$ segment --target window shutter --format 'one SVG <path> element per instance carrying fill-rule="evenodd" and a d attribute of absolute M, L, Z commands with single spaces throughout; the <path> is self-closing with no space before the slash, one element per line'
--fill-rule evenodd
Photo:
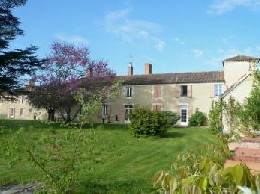
<path fill-rule="evenodd" d="M 154 86 L 153 87 L 153 94 L 154 98 L 158 98 L 158 86 L 156 85 Z"/>
<path fill-rule="evenodd" d="M 119 121 L 122 123 L 124 123 L 125 118 L 124 113 L 125 115 L 125 105 L 122 105 L 121 108 L 119 116 Z"/>
<path fill-rule="evenodd" d="M 212 99 L 215 95 L 215 94 L 214 91 L 215 93 L 214 88 L 214 84 L 211 84 L 210 87 L 210 96 Z"/>
<path fill-rule="evenodd" d="M 191 98 L 192 96 L 192 85 L 189 85 L 188 88 L 188 97 Z"/>
<path fill-rule="evenodd" d="M 177 115 L 181 116 L 180 108 L 179 105 L 176 105 L 175 107 L 175 111 L 174 111 Z M 182 124 L 180 122 L 181 118 L 175 123 L 178 125 Z"/>
<path fill-rule="evenodd" d="M 156 104 L 152 105 L 152 110 L 156 110 L 161 111 L 161 106 L 162 108 L 161 104 Z"/>
<path fill-rule="evenodd" d="M 180 97 L 180 86 L 178 85 L 176 85 L 175 92 L 175 97 L 178 98 Z"/>
<path fill-rule="evenodd" d="M 175 111 L 173 112 L 176 112 L 179 116 L 180 114 L 180 109 L 179 105 L 176 105 L 175 107 Z"/>
<path fill-rule="evenodd" d="M 104 104 L 103 106 L 102 104 L 101 109 L 97 115 L 99 119 L 102 119 L 103 117 L 103 112 L 104 106 L 103 108 Z"/>
<path fill-rule="evenodd" d="M 126 87 L 123 87 L 122 90 L 122 96 L 125 97 L 127 96 L 127 91 Z"/>
<path fill-rule="evenodd" d="M 111 105 L 107 105 L 108 107 L 108 115 L 111 116 L 112 110 L 112 109 Z"/>
<path fill-rule="evenodd" d="M 193 107 L 194 106 L 190 105 L 189 106 L 188 114 L 190 118 L 193 113 Z"/>
<path fill-rule="evenodd" d="M 162 91 L 162 87 L 161 86 L 157 86 L 157 98 L 161 98 Z"/>

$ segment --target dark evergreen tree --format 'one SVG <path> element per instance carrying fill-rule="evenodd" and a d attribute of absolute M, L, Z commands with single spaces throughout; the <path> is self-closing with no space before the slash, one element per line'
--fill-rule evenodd
<path fill-rule="evenodd" d="M 14 40 L 17 35 L 23 35 L 23 30 L 19 28 L 19 23 L 20 25 L 19 19 L 12 14 L 12 10 L 14 7 L 21 6 L 25 5 L 26 0 L 1 0 L 0 5 L 0 98 L 15 95 L 22 90 L 16 90 L 21 87 L 20 77 L 26 75 L 32 75 L 35 71 L 41 67 L 44 61 L 43 60 L 39 60 L 35 54 L 35 51 L 38 49 L 34 46 L 30 46 L 24 49 L 17 49 L 11 50 L 9 47 L 10 41 Z"/>

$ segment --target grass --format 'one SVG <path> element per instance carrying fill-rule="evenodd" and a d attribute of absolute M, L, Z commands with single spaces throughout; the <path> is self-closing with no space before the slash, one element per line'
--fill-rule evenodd
<path fill-rule="evenodd" d="M 81 170 L 78 176 L 79 182 L 79 186 L 75 192 L 80 193 L 151 193 L 153 190 L 151 182 L 153 175 L 159 170 L 169 170 L 171 165 L 174 161 L 176 156 L 188 150 L 192 150 L 198 152 L 202 144 L 214 144 L 218 143 L 217 137 L 213 135 L 205 128 L 174 128 L 170 130 L 165 138 L 133 138 L 125 125 L 115 125 L 109 124 L 96 131 L 99 138 L 97 145 L 100 151 L 101 162 L 94 165 L 94 169 L 89 170 L 89 163 L 83 161 L 80 166 Z M 19 182 L 23 183 L 37 181 L 42 175 L 39 169 L 33 166 L 26 160 L 26 156 L 21 153 L 15 153 L 21 155 L 25 158 L 12 167 L 8 167 L 9 159 L 5 155 L 6 151 L 4 147 L 10 140 L 16 130 L 21 127 L 33 129 L 27 134 L 28 140 L 33 132 L 40 136 L 45 133 L 47 129 L 51 127 L 60 129 L 61 133 L 71 130 L 67 127 L 61 127 L 57 124 L 49 125 L 36 121 L 32 121 L 0 120 L 0 185 Z"/>

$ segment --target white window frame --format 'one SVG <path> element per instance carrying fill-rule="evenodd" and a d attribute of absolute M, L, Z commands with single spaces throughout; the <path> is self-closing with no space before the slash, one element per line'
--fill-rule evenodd
<path fill-rule="evenodd" d="M 223 85 L 221 84 L 215 84 L 214 87 L 214 96 L 221 96 L 219 95 L 223 94 Z"/>
<path fill-rule="evenodd" d="M 9 114 L 10 118 L 15 118 L 15 108 L 12 107 L 8 110 L 10 111 Z"/>
<path fill-rule="evenodd" d="M 128 117 L 129 113 L 131 113 L 133 109 L 133 104 L 126 104 L 124 105 L 125 109 L 125 123 L 130 123 L 131 122 L 129 116 Z"/>
<path fill-rule="evenodd" d="M 181 126 L 188 126 L 189 119 L 188 115 L 189 115 L 188 105 L 186 104 L 180 104 L 179 106 L 180 114 L 181 118 L 180 119 Z M 186 113 L 184 116 L 183 113 Z"/>
<path fill-rule="evenodd" d="M 126 88 L 126 97 L 128 98 L 132 98 L 133 90 L 132 92 L 132 87 L 128 86 Z"/>
<path fill-rule="evenodd" d="M 102 107 L 102 117 L 107 117 L 108 115 L 108 105 L 107 104 L 103 104 Z"/>

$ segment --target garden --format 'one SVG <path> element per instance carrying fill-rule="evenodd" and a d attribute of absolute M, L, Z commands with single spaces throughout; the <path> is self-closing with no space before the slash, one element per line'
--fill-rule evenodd
<path fill-rule="evenodd" d="M 154 137 L 144 138 L 134 138 L 131 134 L 126 125 L 117 125 L 109 124 L 105 125 L 83 126 L 80 132 L 82 141 L 77 143 L 75 137 L 79 137 L 79 134 L 72 134 L 77 131 L 77 126 L 67 125 L 52 124 L 36 121 L 0 120 L 0 142 L 1 146 L 0 171 L 0 185 L 14 184 L 17 183 L 23 184 L 35 182 L 45 182 L 52 187 L 64 189 L 75 181 L 73 193 L 150 193 L 154 191 L 152 180 L 154 174 L 160 170 L 170 170 L 178 155 L 188 152 L 199 153 L 202 145 L 219 144 L 219 139 L 213 134 L 205 128 L 192 127 L 188 128 L 171 128 L 163 138 Z M 72 161 L 68 158 L 75 158 L 73 169 L 68 170 Z M 43 163 L 37 165 L 35 162 Z M 54 179 L 49 179 L 51 175 Z M 42 168 L 46 169 L 46 173 Z"/>

